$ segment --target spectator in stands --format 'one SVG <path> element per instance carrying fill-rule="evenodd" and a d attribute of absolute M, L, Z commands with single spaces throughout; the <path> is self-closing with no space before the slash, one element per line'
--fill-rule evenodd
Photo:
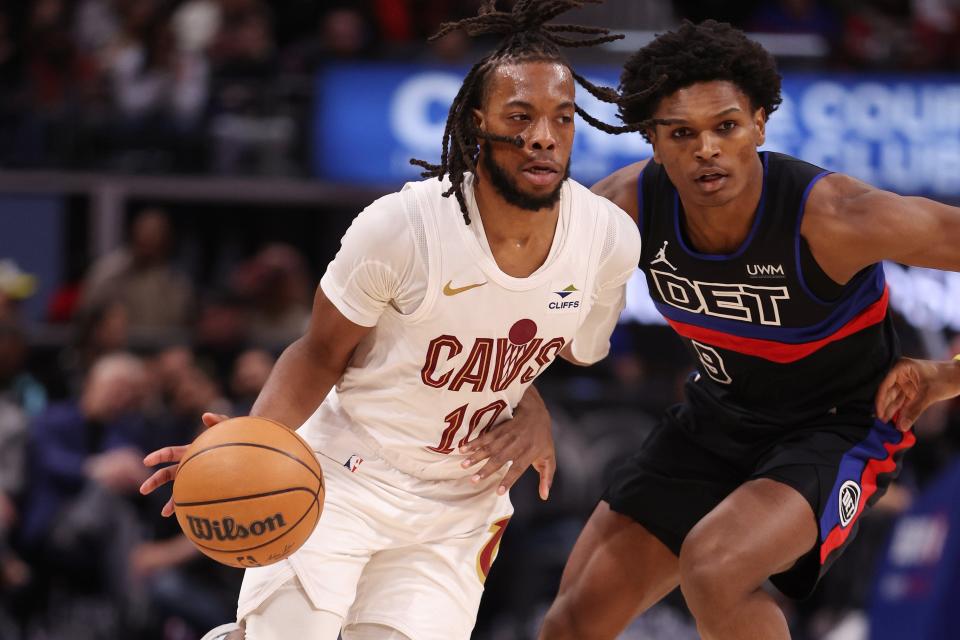
<path fill-rule="evenodd" d="M 310 278 L 304 257 L 292 246 L 278 243 L 268 245 L 236 270 L 232 278 L 235 289 L 242 297 L 251 303 L 249 326 L 249 337 L 254 344 L 269 347 L 283 347 L 303 335 L 310 315 L 312 290 Z"/>
<path fill-rule="evenodd" d="M 195 429 L 200 428 L 199 416 L 205 412 L 224 414 L 230 412 L 230 403 L 223 397 L 220 385 L 216 379 L 198 366 L 191 366 L 177 382 L 172 399 L 172 409 L 174 414 L 189 420 Z"/>
<path fill-rule="evenodd" d="M 915 42 L 911 36 L 912 9 L 910 0 L 872 0 L 868 2 L 862 2 L 847 10 L 845 20 L 842 46 L 845 61 L 857 67 L 888 70 L 914 66 L 917 55 L 917 49 L 923 47 L 923 43 Z"/>
<path fill-rule="evenodd" d="M 34 550 L 42 547 L 54 521 L 66 505 L 89 485 L 96 485 L 118 494 L 135 493 L 144 476 L 140 443 L 144 436 L 140 411 L 146 382 L 144 364 L 137 358 L 124 352 L 105 356 L 96 362 L 90 372 L 81 396 L 76 399 L 53 404 L 37 417 L 31 428 L 29 462 L 30 480 L 24 518 L 24 537 Z"/>
<path fill-rule="evenodd" d="M 960 0 L 917 0 L 913 3 L 914 11 L 914 23 L 911 36 L 924 45 L 917 48 L 918 58 L 918 66 L 948 70 L 955 70 L 960 62 Z"/>
<path fill-rule="evenodd" d="M 75 44 L 81 52 L 93 56 L 98 59 L 107 54 L 109 49 L 120 39 L 122 31 L 121 20 L 117 10 L 119 3 L 109 0 L 81 0 L 77 3 L 73 19 L 73 32 Z"/>
<path fill-rule="evenodd" d="M 173 240 L 170 219 L 163 209 L 149 208 L 140 213 L 133 222 L 129 244 L 102 257 L 92 266 L 85 279 L 81 302 L 81 309 L 88 309 L 114 297 L 123 303 L 129 315 L 131 335 L 135 337 L 163 332 L 175 333 L 184 329 L 189 322 L 193 298 L 192 287 L 188 278 L 171 261 Z"/>
<path fill-rule="evenodd" d="M 347 4 L 338 7 L 328 8 L 319 15 L 314 31 L 289 44 L 282 52 L 282 66 L 285 71 L 292 74 L 312 74 L 328 61 L 370 58 L 375 53 L 379 39 L 374 19 L 357 4 Z"/>
<path fill-rule="evenodd" d="M 270 9 L 260 1 L 233 1 L 225 4 L 221 29 L 213 46 L 215 69 L 214 81 L 216 93 L 214 107 L 218 110 L 252 113 L 262 110 L 264 97 L 260 95 L 265 83 L 274 79 L 277 68 L 276 43 L 273 36 Z"/>
<path fill-rule="evenodd" d="M 223 16 L 220 3 L 215 0 L 185 0 L 174 12 L 171 19 L 171 25 L 175 33 L 178 44 L 181 50 L 191 52 L 201 52 L 206 53 L 213 43 L 221 26 Z"/>
<path fill-rule="evenodd" d="M 82 309 L 78 314 L 74 323 L 72 343 L 59 353 L 59 369 L 62 379 L 58 381 L 69 395 L 80 395 L 91 366 L 104 355 L 127 349 L 129 344 L 129 315 L 126 305 L 118 299 L 107 299 Z"/>
<path fill-rule="evenodd" d="M 248 339 L 248 304 L 237 294 L 225 291 L 212 291 L 203 296 L 194 333 L 195 354 L 197 358 L 209 364 L 219 377 L 224 378 L 228 375 L 238 354 L 246 348 Z"/>
<path fill-rule="evenodd" d="M 813 34 L 822 36 L 832 44 L 838 40 L 842 31 L 842 20 L 832 6 L 821 0 L 779 0 L 761 5 L 747 23 L 747 28 L 752 31 L 770 33 L 793 34 Z"/>
<path fill-rule="evenodd" d="M 130 127 L 152 127 L 168 133 L 190 128 L 197 121 L 206 104 L 209 78 L 209 69 L 204 50 L 197 49 L 194 42 L 183 38 L 183 31 L 175 31 L 166 16 L 160 13 L 155 2 L 137 2 L 127 4 L 123 14 L 123 36 L 119 39 L 107 61 L 112 83 L 112 91 L 119 111 Z"/>
<path fill-rule="evenodd" d="M 272 15 L 264 3 L 243 1 L 233 12 L 226 12 L 220 36 L 213 50 L 217 51 L 211 102 L 211 132 L 215 140 L 213 170 L 222 174 L 288 175 L 295 171 L 292 155 L 296 125 L 282 96 L 283 85 L 277 81 L 280 65 L 272 24 Z"/>
<path fill-rule="evenodd" d="M 46 389 L 24 368 L 27 351 L 26 336 L 17 318 L 0 318 L 0 397 L 20 409 L 29 418 L 33 418 L 45 408 L 47 399 Z"/>
<path fill-rule="evenodd" d="M 32 275 L 23 272 L 12 259 L 2 259 L 0 263 L 0 318 L 17 318 L 19 314 L 19 302 L 32 296 L 36 288 L 36 278 Z"/>
<path fill-rule="evenodd" d="M 158 353 L 151 361 L 150 366 L 155 393 L 160 396 L 160 402 L 169 403 L 177 384 L 195 364 L 193 352 L 186 346 L 179 345 L 167 348 Z"/>
<path fill-rule="evenodd" d="M 262 349 L 249 349 L 238 356 L 235 362 L 230 382 L 231 397 L 233 404 L 231 415 L 247 415 L 266 381 L 275 362 L 275 358 L 268 352 Z"/>
<path fill-rule="evenodd" d="M 129 501 L 146 475 L 142 464 L 144 425 L 140 412 L 146 380 L 143 362 L 130 354 L 120 353 L 103 357 L 94 364 L 80 397 L 52 405 L 31 424 L 28 466 L 30 479 L 24 506 L 21 535 L 32 566 L 40 574 L 41 592 L 48 597 L 45 630 L 51 638 L 69 637 L 73 640 L 122 637 L 121 613 L 136 610 L 130 606 L 126 564 L 129 550 L 139 539 L 139 526 Z M 78 598 L 84 601 L 83 607 L 74 605 Z"/>
<path fill-rule="evenodd" d="M 131 622 L 132 636 L 149 640 L 164 638 L 160 630 L 174 628 L 176 620 L 187 626 L 179 631 L 187 638 L 216 624 L 235 609 L 235 593 L 239 586 L 239 573 L 221 567 L 201 556 L 182 535 L 175 520 L 159 517 L 160 506 L 170 497 L 166 494 L 147 496 L 148 503 L 139 510 L 142 515 L 138 525 L 143 535 L 126 548 L 127 557 L 124 564 L 130 593 L 136 596 L 136 600 L 147 605 L 144 614 Z M 148 419 L 149 427 L 142 435 L 147 450 L 194 439 L 201 424 L 197 417 L 205 411 L 233 414 L 234 410 L 221 393 L 217 380 L 200 368 L 192 351 L 182 345 L 165 349 L 150 360 L 149 375 L 153 406 Z M 252 351 L 242 357 L 234 387 L 240 393 L 250 393 L 252 387 L 262 384 L 263 368 L 269 369 L 273 360 L 268 354 Z"/>
<path fill-rule="evenodd" d="M 162 494 L 145 498 L 147 502 L 141 510 L 144 538 L 130 550 L 127 566 L 131 587 L 149 603 L 149 609 L 136 628 L 135 637 L 150 640 L 160 638 L 159 631 L 174 619 L 183 621 L 195 637 L 231 615 L 235 607 L 234 594 L 239 586 L 239 573 L 218 565 L 202 556 L 182 534 L 175 519 L 160 517 L 160 509 L 171 495 L 169 488 Z M 151 414 L 147 450 L 193 440 L 202 426 L 199 416 L 205 411 L 228 414 L 230 406 L 222 396 L 217 381 L 198 367 L 192 352 L 184 347 L 172 347 L 161 352 L 151 362 L 154 391 L 162 391 L 163 402 Z"/>
<path fill-rule="evenodd" d="M 11 625 L 12 614 L 4 616 L 4 602 L 8 594 L 19 591 L 27 585 L 30 575 L 29 568 L 11 546 L 12 536 L 19 519 L 19 504 L 26 481 L 25 462 L 29 419 L 44 408 L 46 401 L 45 389 L 23 369 L 26 352 L 26 344 L 22 330 L 13 318 L 0 319 L 0 638 L 12 637 L 13 632 L 4 624 Z"/>
<path fill-rule="evenodd" d="M 25 116 L 23 135 L 19 137 L 21 161 L 31 164 L 63 164 L 70 162 L 76 141 L 74 124 L 78 108 L 95 87 L 97 82 L 97 68 L 94 60 L 78 51 L 73 40 L 70 8 L 64 0 L 39 0 L 30 3 L 23 41 L 26 88 L 30 104 Z"/>
<path fill-rule="evenodd" d="M 363 14 L 357 7 L 343 6 L 331 10 L 322 16 L 319 41 L 322 45 L 322 52 L 330 58 L 344 59 L 365 57 L 372 52 L 376 42 L 375 31 L 368 17 Z"/>

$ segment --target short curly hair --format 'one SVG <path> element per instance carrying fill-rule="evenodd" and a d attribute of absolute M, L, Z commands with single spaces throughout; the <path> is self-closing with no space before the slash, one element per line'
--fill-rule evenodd
<path fill-rule="evenodd" d="M 696 24 L 685 20 L 677 30 L 662 34 L 632 55 L 625 64 L 620 79 L 619 115 L 625 124 L 652 123 L 651 119 L 661 100 L 676 91 L 696 83 L 724 80 L 734 83 L 749 99 L 753 108 L 763 107 L 767 119 L 781 103 L 781 78 L 772 55 L 759 44 L 747 38 L 743 32 L 726 23 L 709 20 Z"/>

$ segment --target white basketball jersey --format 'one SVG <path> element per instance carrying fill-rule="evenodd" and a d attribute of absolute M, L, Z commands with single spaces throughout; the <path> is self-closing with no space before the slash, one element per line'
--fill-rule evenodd
<path fill-rule="evenodd" d="M 455 198 L 440 197 L 450 184 L 435 179 L 406 184 L 399 199 L 427 262 L 428 280 L 424 300 L 416 310 L 405 315 L 389 306 L 356 350 L 343 378 L 299 432 L 319 451 L 324 451 L 324 443 L 343 427 L 351 430 L 376 454 L 400 470 L 422 479 L 454 479 L 474 474 L 477 468 L 463 470 L 458 447 L 510 417 L 528 385 L 545 370 L 574 336 L 591 308 L 599 262 L 611 251 L 617 235 L 614 217 L 626 215 L 573 180 L 567 180 L 561 191 L 561 215 L 567 226 L 560 246 L 555 246 L 545 264 L 530 277 L 516 278 L 503 273 L 463 219 Z"/>

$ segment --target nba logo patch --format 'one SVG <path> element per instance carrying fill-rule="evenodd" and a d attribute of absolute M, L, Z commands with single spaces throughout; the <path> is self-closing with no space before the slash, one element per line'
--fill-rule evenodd
<path fill-rule="evenodd" d="M 352 454 L 348 459 L 343 466 L 348 469 L 353 474 L 363 462 L 363 458 L 357 454 Z"/>
<path fill-rule="evenodd" d="M 844 527 L 848 526 L 855 516 L 857 512 L 861 495 L 861 490 L 859 485 L 855 481 L 848 480 L 842 484 L 839 494 L 839 514 L 841 526 Z"/>

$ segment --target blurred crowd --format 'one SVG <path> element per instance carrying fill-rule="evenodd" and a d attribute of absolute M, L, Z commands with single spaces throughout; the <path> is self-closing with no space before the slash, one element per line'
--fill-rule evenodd
<path fill-rule="evenodd" d="M 308 175 L 306 143 L 316 70 L 328 62 L 363 59 L 469 61 L 486 42 L 471 42 L 459 31 L 429 45 L 425 40 L 443 21 L 475 14 L 480 0 L 363 0 L 330 2 L 242 0 L 6 0 L 0 3 L 0 141 L 0 166 L 76 168 L 137 173 L 203 172 L 217 174 Z M 698 20 L 713 16 L 754 32 L 818 35 L 826 45 L 813 64 L 851 69 L 916 70 L 953 69 L 960 61 L 960 3 L 952 0 L 796 0 L 726 2 L 719 0 L 649 0 L 639 3 L 614 1 L 584 10 L 578 20 L 625 29 L 664 30 L 685 17 Z"/>
<path fill-rule="evenodd" d="M 270 372 L 279 349 L 301 335 L 309 317 L 313 286 L 302 256 L 289 245 L 269 244 L 234 265 L 221 294 L 200 302 L 193 287 L 194 277 L 176 266 L 169 214 L 149 206 L 132 219 L 127 243 L 91 264 L 78 285 L 65 285 L 49 299 L 47 321 L 69 328 L 69 343 L 54 348 L 32 345 L 21 302 L 33 294 L 34 281 L 9 260 L 0 265 L 0 637 L 4 640 L 152 638 L 194 640 L 205 630 L 233 618 L 240 573 L 204 559 L 181 534 L 175 519 L 160 518 L 160 508 L 169 497 L 169 488 L 145 498 L 137 490 L 150 472 L 141 462 L 145 453 L 165 446 L 189 443 L 197 436 L 203 411 L 246 415 Z"/>

